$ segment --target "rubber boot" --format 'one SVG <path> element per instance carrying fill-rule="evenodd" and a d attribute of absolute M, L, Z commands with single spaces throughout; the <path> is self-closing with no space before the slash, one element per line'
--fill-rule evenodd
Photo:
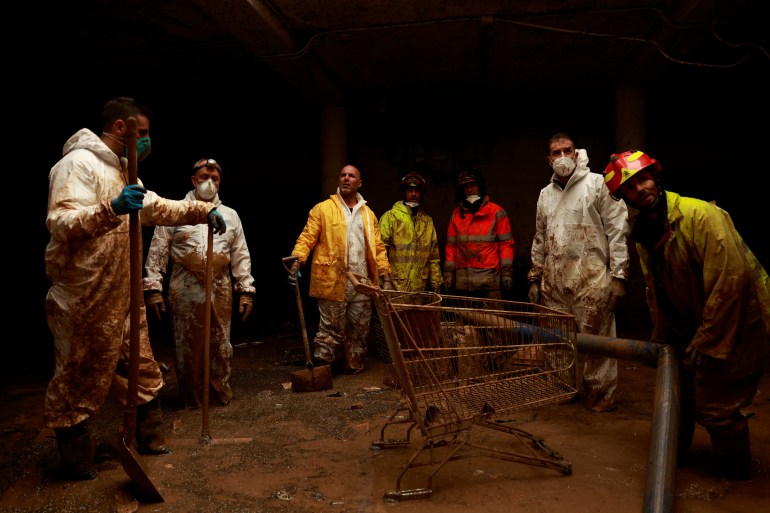
<path fill-rule="evenodd" d="M 165 431 L 163 419 L 159 401 L 155 398 L 149 402 L 142 405 L 137 406 L 137 426 L 136 430 L 137 450 L 140 454 L 154 455 L 169 454 L 173 451 L 166 445 L 165 438 Z"/>
<path fill-rule="evenodd" d="M 54 428 L 58 448 L 60 455 L 64 479 L 79 481 L 97 478 L 97 473 L 94 462 L 94 448 L 89 431 L 83 421 L 69 428 Z"/>
<path fill-rule="evenodd" d="M 719 472 L 726 478 L 731 480 L 744 481 L 750 479 L 751 469 L 751 455 L 748 423 L 745 418 L 735 425 L 725 429 L 710 429 L 711 440 Z"/>

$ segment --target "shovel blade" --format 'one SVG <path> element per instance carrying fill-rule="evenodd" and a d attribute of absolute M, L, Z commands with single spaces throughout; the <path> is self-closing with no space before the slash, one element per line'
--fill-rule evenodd
<path fill-rule="evenodd" d="M 324 390 L 332 388 L 332 374 L 330 365 L 323 365 L 321 366 L 310 366 L 309 368 L 290 372 L 290 380 L 292 384 L 292 389 L 297 392 L 308 392 Z"/>
<path fill-rule="evenodd" d="M 127 443 L 125 439 L 121 435 L 118 445 L 118 449 L 122 466 L 131 480 L 139 489 L 145 499 L 150 502 L 163 502 L 164 500 L 159 491 L 149 477 L 141 457 L 138 453 L 133 443 Z"/>

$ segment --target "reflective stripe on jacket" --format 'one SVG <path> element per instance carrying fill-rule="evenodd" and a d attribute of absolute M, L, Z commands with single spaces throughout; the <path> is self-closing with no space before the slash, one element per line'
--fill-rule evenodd
<path fill-rule="evenodd" d="M 389 261 L 391 266 L 391 279 L 397 291 L 424 291 L 429 283 L 431 290 L 438 290 L 442 283 L 437 235 L 432 218 L 420 208 L 413 218 L 411 208 L 399 200 L 381 217 L 379 222 L 382 240 L 387 248 Z"/>
<path fill-rule="evenodd" d="M 482 199 L 482 204 L 474 214 L 461 205 L 455 207 L 448 227 L 445 260 L 445 271 L 455 271 L 455 289 L 460 290 L 483 290 L 500 288 L 501 269 L 512 273 L 514 250 L 514 241 L 507 213 L 502 207 L 490 201 L 488 195 Z"/>
<path fill-rule="evenodd" d="M 671 235 L 657 250 L 650 251 L 644 244 L 637 243 L 643 274 L 647 285 L 653 293 L 651 300 L 657 306 L 658 318 L 663 325 L 665 341 L 682 350 L 691 343 L 698 351 L 721 360 L 730 360 L 732 364 L 728 372 L 738 376 L 746 375 L 760 368 L 766 360 L 770 334 L 770 283 L 767 273 L 738 233 L 728 213 L 711 203 L 666 191 L 666 197 Z"/>

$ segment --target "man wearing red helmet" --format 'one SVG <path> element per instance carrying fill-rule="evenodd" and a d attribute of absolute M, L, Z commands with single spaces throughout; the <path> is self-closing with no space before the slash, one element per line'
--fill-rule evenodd
<path fill-rule="evenodd" d="M 582 333 L 613 337 L 617 335 L 614 312 L 619 300 L 625 293 L 629 256 L 625 233 L 627 213 L 626 206 L 607 197 L 601 175 L 590 171 L 586 149 L 577 149 L 571 137 L 564 133 L 557 133 L 549 139 L 547 161 L 553 171 L 549 184 L 540 191 L 536 209 L 536 230 L 531 249 L 531 267 L 528 274 L 530 285 L 528 298 L 532 302 L 573 314 Z M 618 379 L 618 364 L 616 359 L 591 355 L 582 355 L 582 383 L 586 407 L 597 412 L 612 411 L 616 406 L 615 398 Z"/>
<path fill-rule="evenodd" d="M 605 183 L 612 197 L 624 200 L 629 208 L 630 237 L 636 244 L 647 289 L 647 298 L 653 320 L 653 341 L 671 344 L 679 357 L 681 380 L 681 418 L 678 442 L 679 464 L 684 464 L 692 441 L 696 422 L 706 428 L 710 436 L 717 466 L 730 479 L 746 480 L 750 477 L 751 459 L 748 422 L 740 410 L 751 403 L 757 389 L 770 342 L 770 281 L 766 272 L 738 233 L 728 213 L 714 204 L 663 190 L 659 177 L 661 165 L 642 151 L 626 151 L 612 156 L 605 170 Z"/>
<path fill-rule="evenodd" d="M 403 195 L 403 199 L 396 202 L 391 209 L 383 214 L 379 221 L 381 237 L 387 249 L 391 270 L 391 278 L 396 291 L 423 291 L 428 289 L 438 292 L 442 283 L 442 277 L 437 236 L 432 217 L 425 212 L 421 204 L 426 188 L 426 180 L 417 172 L 410 172 L 401 179 L 399 187 Z"/>

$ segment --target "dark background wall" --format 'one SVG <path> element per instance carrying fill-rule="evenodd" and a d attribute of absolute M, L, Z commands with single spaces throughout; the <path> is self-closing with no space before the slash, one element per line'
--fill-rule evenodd
<path fill-rule="evenodd" d="M 255 339 L 283 329 L 296 329 L 296 305 L 286 284 L 280 258 L 289 254 L 312 206 L 333 191 L 320 190 L 320 107 L 304 98 L 262 66 L 203 61 L 188 69 L 143 69 L 142 60 L 94 61 L 80 58 L 74 47 L 68 59 L 47 60 L 44 53 L 11 55 L 5 125 L 7 157 L 18 154 L 23 158 L 4 161 L 8 170 L 14 162 L 22 167 L 6 174 L 6 227 L 11 296 L 5 315 L 9 328 L 6 367 L 46 373 L 52 366 L 52 341 L 45 322 L 44 300 L 48 285 L 42 261 L 48 236 L 45 226 L 48 172 L 60 157 L 63 143 L 82 126 L 99 131 L 98 110 L 107 99 L 121 95 L 135 96 L 150 106 L 156 114 L 151 127 L 152 156 L 140 165 L 139 175 L 148 187 L 162 195 L 181 198 L 189 189 L 190 168 L 197 158 L 214 157 L 223 164 L 222 200 L 241 214 L 249 245 L 258 294 L 256 312 L 245 326 L 235 325 L 234 337 Z M 440 93 L 430 97 L 399 98 L 383 103 L 352 102 L 348 107 L 348 160 L 361 168 L 364 178 L 363 196 L 380 216 L 398 199 L 397 180 L 407 167 L 420 168 L 431 178 L 425 206 L 434 217 L 442 242 L 454 200 L 453 178 L 459 164 L 469 163 L 486 175 L 492 200 L 508 209 L 517 243 L 517 285 L 510 299 L 524 299 L 536 199 L 551 174 L 545 162 L 545 144 L 552 133 L 565 130 L 589 153 L 592 171 L 601 172 L 616 146 L 614 87 L 583 89 L 577 76 L 555 92 L 519 91 L 488 97 L 441 98 Z M 725 70 L 678 67 L 645 87 L 646 151 L 662 163 L 668 189 L 715 202 L 730 212 L 737 227 L 766 268 L 770 265 L 765 187 L 767 132 L 760 124 L 769 117 L 766 84 L 767 61 L 755 61 L 748 66 Z M 637 279 L 617 319 L 621 328 L 644 333 L 647 316 Z M 315 302 L 308 299 L 305 310 L 310 327 L 314 321 Z M 46 45 L 66 44 L 66 40 L 51 41 L 40 35 Z M 143 232 L 148 242 L 151 228 Z"/>

